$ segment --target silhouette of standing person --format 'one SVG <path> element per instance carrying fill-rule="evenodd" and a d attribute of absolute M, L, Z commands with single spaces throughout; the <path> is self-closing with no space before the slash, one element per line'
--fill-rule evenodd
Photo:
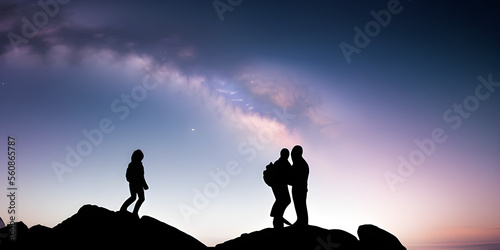
<path fill-rule="evenodd" d="M 273 217 L 273 224 L 274 228 L 283 228 L 285 223 L 290 224 L 283 217 L 285 211 L 287 207 L 291 202 L 290 195 L 288 189 L 288 177 L 287 173 L 291 170 L 291 165 L 288 160 L 289 154 L 289 149 L 283 148 L 280 153 L 280 158 L 273 163 L 272 166 L 274 175 L 271 187 L 276 200 L 275 201 L 272 207 L 270 216 Z"/>
<path fill-rule="evenodd" d="M 309 171 L 309 167 L 307 163 L 303 157 L 302 158 L 303 150 L 300 145 L 295 145 L 291 152 L 292 163 L 292 196 L 297 216 L 297 221 L 293 224 L 299 226 L 303 226 L 308 225 L 308 214 L 306 202 L 307 194 L 308 191 L 307 186 Z"/>
<path fill-rule="evenodd" d="M 138 211 L 143 202 L 145 201 L 144 190 L 148 190 L 148 186 L 144 178 L 144 168 L 142 164 L 142 159 L 145 157 L 142 151 L 138 149 L 134 151 L 131 157 L 131 161 L 128 166 L 126 174 L 126 178 L 129 183 L 129 187 L 131 196 L 124 202 L 120 209 L 121 212 L 125 212 L 130 205 L 136 200 L 136 194 L 139 198 L 134 207 L 133 214 L 138 217 Z"/>

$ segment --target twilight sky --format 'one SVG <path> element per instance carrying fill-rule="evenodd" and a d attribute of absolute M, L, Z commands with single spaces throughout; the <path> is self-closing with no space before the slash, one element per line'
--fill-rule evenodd
<path fill-rule="evenodd" d="M 500 17 L 500 4 L 496 1 L 363 1 L 224 1 L 62 1 L 7 1 L 0 3 L 0 158 L 2 162 L 0 185 L 7 192 L 7 140 L 9 135 L 16 139 L 17 219 L 29 225 L 55 226 L 88 202 L 117 211 L 129 194 L 125 173 L 132 152 L 139 147 L 144 153 L 145 176 L 150 188 L 139 214 L 154 217 L 182 230 L 211 246 L 246 233 L 272 226 L 269 214 L 274 198 L 271 190 L 261 179 L 266 164 L 277 159 L 281 148 L 301 144 L 310 167 L 308 202 L 310 223 L 321 227 L 342 229 L 354 234 L 360 224 L 374 224 L 397 235 L 404 244 L 500 242 L 500 111 Z M 0 216 L 8 222 L 8 204 L 4 195 L 1 204 Z M 284 218 L 295 221 L 294 207 L 290 204 Z"/>

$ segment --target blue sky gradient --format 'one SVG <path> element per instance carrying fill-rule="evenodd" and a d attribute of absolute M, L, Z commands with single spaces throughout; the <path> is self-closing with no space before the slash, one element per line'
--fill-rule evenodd
<path fill-rule="evenodd" d="M 196 1 L 45 1 L 49 8 L 30 1 L 3 1 L 0 6 L 0 114 L 1 152 L 7 151 L 7 136 L 15 137 L 17 154 L 18 218 L 30 226 L 41 224 L 52 227 L 73 214 L 83 205 L 89 203 L 117 211 L 128 195 L 125 172 L 131 153 L 139 147 L 144 153 L 145 176 L 150 187 L 140 213 L 157 218 L 192 235 L 208 245 L 213 245 L 252 231 L 271 226 L 270 209 L 274 200 L 271 190 L 261 179 L 266 163 L 278 159 L 280 148 L 301 144 L 310 167 L 308 202 L 311 224 L 327 228 L 339 228 L 355 234 L 360 224 L 375 224 L 397 235 L 404 244 L 469 243 L 500 242 L 499 154 L 500 138 L 499 128 L 500 36 L 499 4 L 495 1 L 457 2 L 392 1 L 241 1 L 220 17 L 212 2 Z M 359 52 L 346 56 L 341 49 L 342 42 L 354 46 Z M 381 15 L 392 12 L 383 27 L 372 14 Z M 284 215 L 291 221 L 296 220 L 292 204 Z M 0 216 L 6 221 L 7 205 L 2 198 Z M 37 30 L 32 33 L 24 20 L 31 22 Z M 0 186 L 8 187 L 7 178 L 0 178 Z M 42 18 L 33 21 L 33 16 L 47 16 L 45 26 Z M 1 154 L 1 161 L 7 163 L 7 153 Z M 12 42 L 13 33 L 22 39 Z"/>

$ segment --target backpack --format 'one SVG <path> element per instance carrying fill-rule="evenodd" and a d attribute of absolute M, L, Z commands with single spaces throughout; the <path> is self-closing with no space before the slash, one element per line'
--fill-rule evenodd
<path fill-rule="evenodd" d="M 130 183 L 135 183 L 139 181 L 143 172 L 141 172 L 142 163 L 138 163 L 130 162 L 127 168 L 126 175 L 126 180 Z"/>
<path fill-rule="evenodd" d="M 129 182 L 131 182 L 132 177 L 130 176 L 133 175 L 129 172 L 132 172 L 130 165 L 128 168 L 127 166 L 126 175 L 126 180 Z"/>
<path fill-rule="evenodd" d="M 267 185 L 271 187 L 277 184 L 283 180 L 279 180 L 283 177 L 281 176 L 280 175 L 279 170 L 272 162 L 266 166 L 266 168 L 263 172 L 263 177 L 264 181 Z"/>

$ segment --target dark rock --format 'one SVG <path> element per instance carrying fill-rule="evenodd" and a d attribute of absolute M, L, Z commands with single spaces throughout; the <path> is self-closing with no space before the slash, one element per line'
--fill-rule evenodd
<path fill-rule="evenodd" d="M 361 249 L 366 250 L 384 249 L 385 250 L 407 250 L 396 237 L 390 233 L 373 225 L 361 225 L 357 231 L 358 237 L 359 235 Z"/>
<path fill-rule="evenodd" d="M 21 221 L 22 222 L 17 222 L 13 224 L 9 224 L 4 227 L 0 229 L 0 233 L 1 239 L 0 238 L 1 246 L 5 246 L 9 248 L 15 248 L 18 242 L 26 240 L 27 238 L 28 227 Z"/>
<path fill-rule="evenodd" d="M 150 245 L 158 247 L 158 246 L 163 244 L 167 241 L 169 242 L 168 246 L 174 249 L 203 249 L 207 247 L 199 241 L 193 237 L 171 226 L 153 218 L 148 216 L 143 216 L 140 220 L 140 224 L 141 228 L 145 228 L 150 227 L 156 230 L 143 230 L 142 237 L 150 239 Z"/>
<path fill-rule="evenodd" d="M 336 249 L 340 250 L 349 249 L 357 249 L 358 241 L 356 237 L 342 230 L 329 230 L 314 226 L 295 227 L 293 226 L 280 229 L 269 228 L 247 234 L 243 234 L 239 237 L 225 242 L 216 246 L 215 249 L 220 250 L 253 250 L 257 249 L 261 250 L 274 249 L 309 249 L 313 250 L 326 249 Z"/>
<path fill-rule="evenodd" d="M 16 242 L 9 241 L 10 232 L 12 225 L 0 229 L 0 249 L 71 249 L 75 248 L 120 249 L 155 249 L 159 248 L 174 249 L 208 249 L 205 245 L 191 236 L 167 224 L 148 216 L 138 217 L 129 212 L 117 212 L 93 205 L 84 205 L 76 213 L 53 228 L 37 225 L 29 228 L 22 222 L 15 223 Z M 310 225 L 308 226 L 291 226 L 280 229 L 268 228 L 258 231 L 243 234 L 239 237 L 217 245 L 212 249 L 223 250 L 265 250 L 286 249 L 317 250 L 370 250 L 374 249 L 389 250 L 407 250 L 396 237 L 388 232 L 373 225 L 363 225 L 358 228 L 359 241 L 355 236 L 342 230 L 336 229 L 330 230 Z"/>
<path fill-rule="evenodd" d="M 35 242 L 38 244 L 45 245 L 50 243 L 50 239 L 52 238 L 52 229 L 45 226 L 39 225 L 35 225 L 30 228 L 27 232 L 27 234 L 26 238 L 31 242 Z"/>
<path fill-rule="evenodd" d="M 28 230 L 24 223 L 20 222 L 17 228 L 19 239 L 15 242 L 2 242 L 0 246 L 3 250 L 4 246 L 9 248 L 18 247 L 22 249 L 33 248 L 68 249 L 79 248 L 91 248 L 130 249 L 134 248 L 141 249 L 155 249 L 161 246 L 170 249 L 206 249 L 205 245 L 194 238 L 175 228 L 148 216 L 144 216 L 140 219 L 128 212 L 116 212 L 100 207 L 93 205 L 83 205 L 76 214 L 65 220 L 51 229 L 40 225 L 34 226 Z"/>

